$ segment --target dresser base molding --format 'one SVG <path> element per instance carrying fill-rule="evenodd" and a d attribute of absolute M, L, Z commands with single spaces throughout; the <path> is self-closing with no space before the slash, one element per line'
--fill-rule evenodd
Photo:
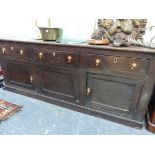
<path fill-rule="evenodd" d="M 79 105 L 68 102 L 53 98 L 50 97 L 39 93 L 37 92 L 21 88 L 10 85 L 6 85 L 4 89 L 5 90 L 20 94 L 26 96 L 36 99 L 44 101 L 49 103 L 52 104 L 65 108 L 79 112 L 80 112 L 93 116 L 103 118 L 107 120 L 109 120 L 116 123 L 123 124 L 127 126 L 132 127 L 139 129 L 141 129 L 143 126 L 143 122 L 140 122 L 133 120 L 128 119 L 123 117 L 119 117 L 119 116 L 104 112 L 103 111 L 101 112 L 95 109 L 94 109 Z"/>

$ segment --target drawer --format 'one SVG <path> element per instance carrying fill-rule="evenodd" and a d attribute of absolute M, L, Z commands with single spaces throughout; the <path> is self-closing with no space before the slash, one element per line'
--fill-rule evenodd
<path fill-rule="evenodd" d="M 20 46 L 16 45 L 11 45 L 10 49 L 12 53 L 12 55 L 17 57 L 24 58 L 33 58 L 33 52 L 32 48 L 28 47 L 29 46 L 25 46 L 21 45 L 23 46 L 19 45 Z"/>
<path fill-rule="evenodd" d="M 58 51 L 54 50 L 40 49 L 34 49 L 35 57 L 35 59 L 41 62 L 46 62 L 50 63 L 59 64 L 74 66 L 78 66 L 79 62 L 79 58 L 78 54 L 74 52 Z"/>
<path fill-rule="evenodd" d="M 11 54 L 10 45 L 6 43 L 2 43 L 1 45 L 0 43 L 0 54 L 6 55 L 10 55 Z"/>
<path fill-rule="evenodd" d="M 107 56 L 103 58 L 104 63 L 107 68 L 107 69 L 119 71 L 133 72 L 138 73 L 146 74 L 149 67 L 150 62 L 151 61 L 147 59 L 133 58 L 121 57 Z"/>
<path fill-rule="evenodd" d="M 132 72 L 146 74 L 150 63 L 150 60 L 148 59 L 134 58 L 126 57 L 122 57 L 108 56 L 98 55 L 88 54 L 87 57 L 87 61 L 86 63 L 88 68 L 98 68 L 105 69 L 113 71 L 117 71 Z"/>

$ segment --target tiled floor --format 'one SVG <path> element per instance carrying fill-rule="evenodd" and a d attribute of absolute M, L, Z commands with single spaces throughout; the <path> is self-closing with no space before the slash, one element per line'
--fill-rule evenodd
<path fill-rule="evenodd" d="M 148 135 L 152 133 L 148 132 L 144 127 L 142 130 L 132 128 L 122 125 L 91 116 L 63 108 L 44 102 L 17 94 L 7 91 L 0 89 L 0 98 L 19 105 L 23 105 L 23 110 L 18 113 L 14 114 L 12 117 L 7 120 L 1 122 L 0 125 L 0 135 L 42 135 L 46 134 L 57 135 L 92 135 L 96 135 L 100 134 L 105 135 L 120 135 L 125 134 L 130 135 L 128 134 L 135 135 Z"/>

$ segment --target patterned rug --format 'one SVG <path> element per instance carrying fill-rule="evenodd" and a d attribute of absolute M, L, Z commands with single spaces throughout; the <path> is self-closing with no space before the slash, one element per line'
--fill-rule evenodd
<path fill-rule="evenodd" d="M 22 107 L 11 103 L 0 99 L 0 121 L 5 120 L 11 116 L 15 113 L 20 111 Z"/>

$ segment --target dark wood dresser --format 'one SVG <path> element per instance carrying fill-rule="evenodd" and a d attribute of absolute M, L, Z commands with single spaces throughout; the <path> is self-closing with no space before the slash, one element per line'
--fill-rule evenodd
<path fill-rule="evenodd" d="M 50 103 L 92 115 L 137 128 L 141 128 L 143 124 L 144 118 L 152 92 L 155 80 L 155 50 L 151 49 L 136 47 L 121 48 L 109 46 L 96 46 L 84 44 L 78 45 L 72 44 L 61 44 L 61 43 L 25 40 L 25 41 L 18 40 L 0 39 L 0 59 L 4 75 L 6 85 L 5 89 L 28 96 L 49 102 Z"/>

